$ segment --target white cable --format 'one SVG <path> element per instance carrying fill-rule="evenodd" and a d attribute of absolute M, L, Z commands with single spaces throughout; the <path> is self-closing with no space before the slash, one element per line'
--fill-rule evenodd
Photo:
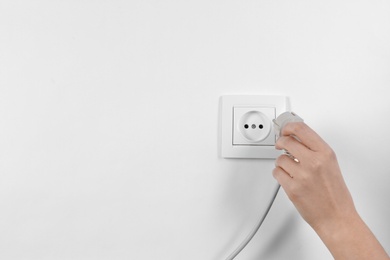
<path fill-rule="evenodd" d="M 232 260 L 244 249 L 254 236 L 257 232 L 261 226 L 271 208 L 280 188 L 280 186 L 281 185 L 277 184 L 273 195 L 270 200 L 269 204 L 260 220 L 253 229 L 244 240 L 237 248 L 237 249 L 230 254 L 226 259 L 227 260 Z"/>

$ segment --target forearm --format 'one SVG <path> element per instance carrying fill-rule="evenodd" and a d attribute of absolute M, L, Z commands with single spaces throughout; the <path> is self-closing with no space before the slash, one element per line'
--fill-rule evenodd
<path fill-rule="evenodd" d="M 357 213 L 340 220 L 333 220 L 329 223 L 321 227 L 317 227 L 315 230 L 328 248 L 336 260 L 361 260 L 365 259 L 386 260 L 390 259 L 388 255 L 370 230 Z"/>

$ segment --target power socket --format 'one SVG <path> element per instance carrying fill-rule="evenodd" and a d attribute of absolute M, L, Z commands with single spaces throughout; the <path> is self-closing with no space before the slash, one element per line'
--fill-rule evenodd
<path fill-rule="evenodd" d="M 275 117 L 275 107 L 252 107 L 254 106 L 242 107 L 238 106 L 233 108 L 233 145 L 275 145 L 275 136 L 273 128 L 272 121 Z"/>
<path fill-rule="evenodd" d="M 287 98 L 283 96 L 237 95 L 227 95 L 221 97 L 221 156 L 224 158 L 252 158 L 271 159 L 279 156 L 281 152 L 275 149 L 276 136 L 272 121 L 280 114 L 288 110 L 288 105 Z"/>

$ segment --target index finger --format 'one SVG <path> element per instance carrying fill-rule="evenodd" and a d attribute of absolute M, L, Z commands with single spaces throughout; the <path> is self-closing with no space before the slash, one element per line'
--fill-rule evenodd
<path fill-rule="evenodd" d="M 282 135 L 285 136 L 290 136 L 292 135 L 298 138 L 300 142 L 309 148 L 310 150 L 315 151 L 319 151 L 326 147 L 327 145 L 325 141 L 313 130 L 303 122 L 290 122 L 285 125 L 282 130 Z"/>

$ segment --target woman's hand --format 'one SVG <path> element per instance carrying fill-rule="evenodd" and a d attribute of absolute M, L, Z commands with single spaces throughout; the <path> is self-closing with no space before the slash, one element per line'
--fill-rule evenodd
<path fill-rule="evenodd" d="M 276 143 L 276 149 L 285 149 L 289 155 L 284 154 L 278 157 L 275 163 L 276 167 L 273 171 L 273 175 L 281 185 L 301 215 L 319 235 L 336 259 L 388 259 L 387 254 L 357 213 L 351 196 L 342 176 L 335 153 L 331 148 L 322 138 L 303 122 L 287 123 L 282 130 L 281 136 Z"/>
<path fill-rule="evenodd" d="M 274 176 L 282 186 L 302 216 L 314 229 L 318 229 L 327 224 L 330 220 L 340 218 L 342 219 L 349 215 L 356 213 L 352 198 L 344 181 L 334 151 L 316 133 L 303 122 L 297 123 L 289 123 L 283 128 L 282 133 L 276 144 L 276 148 L 286 150 L 298 160 L 294 160 L 289 155 L 281 155 L 276 161 L 276 167 L 273 173 Z"/>

